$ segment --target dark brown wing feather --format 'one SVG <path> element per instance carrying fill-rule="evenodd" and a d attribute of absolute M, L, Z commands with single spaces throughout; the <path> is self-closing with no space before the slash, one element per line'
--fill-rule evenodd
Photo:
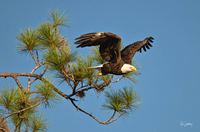
<path fill-rule="evenodd" d="M 110 32 L 92 32 L 94 33 L 90 33 L 84 34 L 74 40 L 76 40 L 75 44 L 78 44 L 77 48 L 78 47 L 82 47 L 93 46 L 100 45 L 99 51 L 102 58 L 106 61 L 111 62 L 115 62 L 120 59 L 121 55 L 120 56 L 121 42 L 121 38 L 117 35 Z"/>
<path fill-rule="evenodd" d="M 141 41 L 138 41 L 125 47 L 121 52 L 121 56 L 122 60 L 126 63 L 131 64 L 131 61 L 136 52 L 139 51 L 141 53 L 143 49 L 146 53 L 147 49 L 151 49 L 149 48 L 152 47 L 151 43 L 152 43 L 154 38 L 152 37 L 148 37 L 143 40 Z"/>

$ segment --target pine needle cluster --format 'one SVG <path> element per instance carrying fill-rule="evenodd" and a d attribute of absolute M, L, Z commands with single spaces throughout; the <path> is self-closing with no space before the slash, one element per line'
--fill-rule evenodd
<path fill-rule="evenodd" d="M 84 59 L 80 57 L 77 57 L 76 62 L 70 65 L 70 71 L 73 75 L 75 79 L 76 80 L 91 79 L 92 79 L 92 78 L 94 74 L 94 70 L 93 70 L 88 67 L 91 67 L 93 63 L 93 59 L 90 57 L 84 58 Z"/>
<path fill-rule="evenodd" d="M 14 88 L 16 89 L 7 89 L 1 92 L 0 97 L 0 106 L 4 108 L 7 113 L 9 113 L 7 117 L 5 118 L 11 117 L 11 121 L 16 127 L 16 129 L 20 129 L 21 126 L 25 126 L 27 129 L 31 129 L 32 125 L 37 126 L 33 129 L 45 129 L 46 126 L 42 124 L 46 124 L 40 119 L 42 117 L 37 117 L 39 119 L 36 119 L 37 109 L 36 108 L 39 104 L 40 99 L 38 98 L 31 97 L 30 94 L 28 94 L 22 91 L 18 88 Z M 37 125 L 38 122 L 33 121 L 36 120 L 41 120 L 39 123 L 43 125 Z"/>
<path fill-rule="evenodd" d="M 47 106 L 51 103 L 49 102 L 53 102 L 59 99 L 59 98 L 55 91 L 53 91 L 53 86 L 50 82 L 50 81 L 47 80 L 42 82 L 36 86 L 37 91 L 39 94 L 40 101 L 41 99 L 45 105 L 46 106 Z"/>
<path fill-rule="evenodd" d="M 56 49 L 50 50 L 45 54 L 45 59 L 46 63 L 50 68 L 52 70 L 63 71 L 61 70 L 65 69 L 67 64 L 73 60 L 73 55 L 71 54 L 70 53 L 69 47 L 65 45 L 60 49 Z"/>
<path fill-rule="evenodd" d="M 41 47 L 38 46 L 40 45 L 39 41 L 38 34 L 37 30 L 35 30 L 31 28 L 28 28 L 24 30 L 17 38 L 20 42 L 21 41 L 20 45 L 17 46 L 19 47 L 17 47 L 19 51 L 24 52 L 30 51 L 37 50 Z"/>
<path fill-rule="evenodd" d="M 135 91 L 132 90 L 134 89 L 128 88 L 123 88 L 123 90 L 120 90 L 108 92 L 105 93 L 106 99 L 107 100 L 105 105 L 102 106 L 106 107 L 104 108 L 111 109 L 120 113 L 126 113 L 131 110 L 132 110 L 132 109 L 135 105 L 137 100 L 137 96 Z"/>

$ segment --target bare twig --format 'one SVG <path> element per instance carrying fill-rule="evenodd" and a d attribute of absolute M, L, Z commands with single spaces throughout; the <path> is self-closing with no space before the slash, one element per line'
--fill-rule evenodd
<path fill-rule="evenodd" d="M 40 60 L 39 59 L 39 55 L 37 50 L 35 51 L 36 55 L 36 60 L 39 65 Z"/>
<path fill-rule="evenodd" d="M 12 77 L 15 81 L 18 86 L 22 91 L 25 90 L 21 83 L 19 81 L 16 76 L 12 76 Z"/>
<path fill-rule="evenodd" d="M 94 89 L 94 87 L 86 87 L 86 88 L 79 90 L 77 90 L 73 92 L 69 95 L 67 96 L 70 97 L 71 97 L 79 93 L 80 92 L 88 91 L 89 90 Z"/>
<path fill-rule="evenodd" d="M 46 66 L 42 73 L 40 75 L 41 77 L 47 72 L 48 68 L 48 66 Z"/>
<path fill-rule="evenodd" d="M 43 75 L 47 72 L 48 68 L 48 66 L 46 66 L 42 73 L 38 76 L 43 77 Z M 38 81 L 38 78 L 34 78 L 36 79 L 31 80 L 30 85 L 36 81 L 37 79 Z"/>
<path fill-rule="evenodd" d="M 83 85 L 83 82 L 81 82 L 81 86 L 77 88 L 77 91 L 89 86 L 90 85 Z"/>
<path fill-rule="evenodd" d="M 28 77 L 27 91 L 30 91 L 31 81 L 32 83 L 31 78 L 31 77 Z M 37 69 L 41 67 L 41 64 L 37 65 L 32 69 L 31 74 L 33 74 Z"/>
<path fill-rule="evenodd" d="M 62 75 L 63 73 L 66 83 L 67 81 L 67 83 L 71 88 L 73 91 L 73 87 L 71 83 L 69 82 L 71 81 L 75 83 L 75 81 L 73 75 L 72 76 L 68 75 L 66 70 L 64 68 L 61 72 Z"/>
<path fill-rule="evenodd" d="M 20 132 L 20 128 L 21 128 L 20 124 L 22 123 L 22 119 L 16 124 L 14 132 Z"/>
<path fill-rule="evenodd" d="M 28 51 L 30 52 L 30 54 L 36 65 L 37 65 L 40 63 L 36 60 L 38 60 L 36 56 L 34 54 L 32 50 Z"/>

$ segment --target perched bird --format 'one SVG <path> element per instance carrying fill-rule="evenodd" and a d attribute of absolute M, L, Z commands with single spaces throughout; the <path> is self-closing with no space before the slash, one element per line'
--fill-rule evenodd
<path fill-rule="evenodd" d="M 102 59 L 106 62 L 99 66 L 90 67 L 93 68 L 100 69 L 101 72 L 100 75 L 114 74 L 115 75 L 122 75 L 131 72 L 135 72 L 138 70 L 132 64 L 131 66 L 132 59 L 135 54 L 137 51 L 142 52 L 142 48 L 145 51 L 151 47 L 152 47 L 151 43 L 152 43 L 154 38 L 152 37 L 148 37 L 141 41 L 138 41 L 127 46 L 122 50 L 121 49 L 121 37 L 117 35 L 110 32 L 92 32 L 94 33 L 90 33 L 84 34 L 79 37 L 75 39 L 77 41 L 74 43 L 79 45 L 76 47 L 80 47 L 95 46 L 100 45 L 99 50 Z"/>

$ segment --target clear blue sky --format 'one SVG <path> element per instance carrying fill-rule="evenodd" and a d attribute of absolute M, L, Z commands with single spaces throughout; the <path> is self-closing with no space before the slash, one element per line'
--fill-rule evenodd
<path fill-rule="evenodd" d="M 60 102 L 49 110 L 45 109 L 42 112 L 46 117 L 49 124 L 48 132 L 53 132 L 57 131 L 62 132 L 68 131 L 73 132 L 83 131 L 108 132 L 128 132 L 132 131 L 137 132 L 196 132 L 200 131 L 200 95 L 199 97 L 200 89 L 200 58 L 200 40 L 200 0 L 78 0 L 8 0 L 0 0 L 0 72 L 30 72 L 32 65 L 31 61 L 28 56 L 16 53 L 16 47 L 19 42 L 15 39 L 18 33 L 27 27 L 35 27 L 47 19 L 49 11 L 54 9 L 58 9 L 65 12 L 69 19 L 69 27 L 63 29 L 64 36 L 68 38 L 70 43 L 73 44 L 74 38 L 83 33 L 98 31 L 110 31 L 118 34 L 122 36 L 124 44 L 125 45 L 141 39 L 147 36 L 152 35 L 155 39 L 154 47 L 146 53 L 136 55 L 135 57 L 137 64 L 140 68 L 141 75 L 137 77 L 137 84 L 134 85 L 127 80 L 127 85 L 134 87 L 141 99 L 141 103 L 139 107 L 128 116 L 119 120 L 115 123 L 110 125 L 104 126 L 98 124 L 91 119 L 81 113 L 77 112 L 67 101 Z M 98 111 L 102 106 L 98 106 L 103 100 L 101 95 L 91 93 L 84 101 L 88 102 L 85 106 L 95 114 L 101 117 L 109 113 Z M 0 79 L 0 90 L 6 86 L 10 86 L 10 80 L 7 81 Z M 183 127 L 179 125 L 181 121 L 190 122 L 194 125 L 191 127 Z M 88 49 L 79 50 L 84 55 Z M 97 99 L 92 97 L 97 95 Z M 73 48 L 74 51 L 78 49 Z"/>

